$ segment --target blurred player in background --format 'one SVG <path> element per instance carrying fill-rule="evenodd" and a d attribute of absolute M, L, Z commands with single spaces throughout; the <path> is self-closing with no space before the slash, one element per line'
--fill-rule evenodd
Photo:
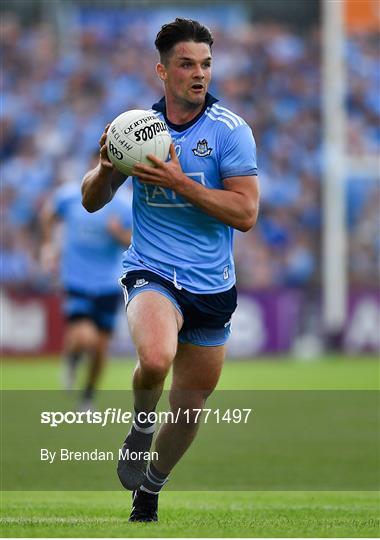
<path fill-rule="evenodd" d="M 230 319 L 236 307 L 235 271 L 232 254 L 233 230 L 249 231 L 257 221 L 259 200 L 255 142 L 250 128 L 244 120 L 218 103 L 207 91 L 211 77 L 211 50 L 213 39 L 208 29 L 196 21 L 177 19 L 171 23 L 163 26 L 155 41 L 160 57 L 156 70 L 165 87 L 165 97 L 152 107 L 158 116 L 167 122 L 173 141 L 170 150 L 170 161 L 164 162 L 152 156 L 152 166 L 136 165 L 133 172 L 133 203 L 134 237 L 124 261 L 125 274 L 122 280 L 127 299 L 127 312 L 130 331 L 137 350 L 138 360 L 133 379 L 135 410 L 133 426 L 124 443 L 123 451 L 136 452 L 150 451 L 156 423 L 146 421 L 146 413 L 155 410 L 171 365 L 174 372 L 169 398 L 172 411 L 190 410 L 190 421 L 180 414 L 178 423 L 162 425 L 154 442 L 158 458 L 147 464 L 144 460 L 120 459 L 117 473 L 124 487 L 134 491 L 131 521 L 157 521 L 158 495 L 173 468 L 193 441 L 199 425 L 195 420 L 196 409 L 202 408 L 218 382 L 225 354 L 225 345 L 230 333 Z M 107 156 L 106 129 L 100 140 L 101 159 L 97 167 L 86 174 L 82 186 L 83 204 L 91 212 L 98 210 L 108 203 L 125 179 L 112 165 Z"/>
<path fill-rule="evenodd" d="M 61 186 L 44 207 L 41 218 L 42 237 L 41 259 L 45 269 L 53 271 L 57 268 L 58 250 L 54 232 L 58 221 L 64 225 L 63 240 L 60 255 L 61 280 L 64 291 L 64 301 L 63 308 L 66 324 L 64 347 L 63 384 L 68 389 L 73 389 L 76 369 L 81 358 L 87 355 L 89 361 L 87 378 L 83 392 L 80 406 L 83 410 L 92 409 L 94 392 L 99 382 L 105 363 L 109 344 L 122 296 L 117 280 L 121 273 L 122 253 L 130 243 L 132 218 L 127 194 L 120 192 L 111 203 L 96 214 L 89 214 L 82 206 L 80 188 L 76 182 Z M 99 160 L 99 152 L 90 160 L 93 168 Z"/>

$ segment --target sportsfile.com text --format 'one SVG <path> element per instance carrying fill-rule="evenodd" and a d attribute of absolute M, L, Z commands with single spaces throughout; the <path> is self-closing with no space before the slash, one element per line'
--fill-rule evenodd
<path fill-rule="evenodd" d="M 218 424 L 223 423 L 242 424 L 247 424 L 252 408 L 230 408 L 226 409 L 196 408 L 190 409 L 179 408 L 175 411 L 143 412 L 139 412 L 139 421 L 142 423 L 196 423 L 201 422 L 205 424 L 213 422 Z M 108 408 L 103 411 L 68 411 L 64 412 L 60 411 L 45 411 L 41 412 L 41 424 L 46 424 L 50 427 L 57 427 L 63 424 L 96 424 L 103 428 L 108 424 L 127 424 L 133 421 L 133 413 L 129 411 L 124 411 L 119 408 Z"/>

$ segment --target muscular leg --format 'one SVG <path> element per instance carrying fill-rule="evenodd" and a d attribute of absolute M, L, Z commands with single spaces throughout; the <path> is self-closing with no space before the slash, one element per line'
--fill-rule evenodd
<path fill-rule="evenodd" d="M 84 408 L 88 407 L 92 408 L 92 400 L 105 366 L 107 355 L 108 347 L 111 335 L 110 332 L 103 331 L 96 328 L 96 341 L 93 347 L 89 352 L 87 375 L 83 392 L 83 401 L 82 405 Z"/>
<path fill-rule="evenodd" d="M 137 351 L 138 361 L 133 378 L 133 387 L 135 399 L 135 406 L 138 410 L 147 412 L 154 409 L 161 395 L 165 379 L 176 354 L 178 338 L 178 333 L 182 325 L 182 317 L 169 299 L 156 291 L 144 291 L 133 298 L 128 306 L 127 315 L 131 335 Z"/>
<path fill-rule="evenodd" d="M 98 332 L 96 326 L 89 320 L 84 319 L 82 320 L 74 321 L 68 323 L 65 338 L 65 354 L 87 352 L 93 350 L 96 346 Z"/>
<path fill-rule="evenodd" d="M 188 344 L 180 344 L 173 365 L 173 379 L 169 397 L 171 410 L 175 412 L 180 409 L 196 409 L 203 408 L 207 398 L 214 389 L 219 379 L 225 355 L 225 346 L 209 347 L 204 347 Z M 179 423 L 168 423 L 162 424 L 157 436 L 155 447 L 159 458 L 153 463 L 157 470 L 164 474 L 168 474 L 186 451 L 194 439 L 198 430 L 199 424 L 191 421 L 192 415 L 188 424 L 187 417 L 181 416 Z"/>
<path fill-rule="evenodd" d="M 68 389 L 72 389 L 74 383 L 75 371 L 82 354 L 86 353 L 91 354 L 96 350 L 97 342 L 97 329 L 92 321 L 85 319 L 76 321 L 68 322 L 66 327 L 64 351 L 63 380 L 64 386 Z"/>
<path fill-rule="evenodd" d="M 97 335 L 96 345 L 90 357 L 90 363 L 88 373 L 87 383 L 87 387 L 95 388 L 98 384 L 100 378 L 103 372 L 105 366 L 109 342 L 111 337 L 110 333 L 98 330 Z"/>
<path fill-rule="evenodd" d="M 133 376 L 134 405 L 138 412 L 149 412 L 154 409 L 161 395 L 165 379 L 176 354 L 179 330 L 182 324 L 182 317 L 169 299 L 156 291 L 142 291 L 128 305 L 127 315 L 132 338 L 136 347 L 138 362 Z M 146 465 L 146 459 L 131 460 L 126 456 L 120 455 L 117 472 L 122 485 L 127 489 L 134 490 L 140 487 L 145 477 Z M 154 427 L 154 422 L 149 425 L 141 425 L 136 414 L 131 430 L 125 440 L 122 451 L 145 452 L 149 450 L 152 442 Z"/>

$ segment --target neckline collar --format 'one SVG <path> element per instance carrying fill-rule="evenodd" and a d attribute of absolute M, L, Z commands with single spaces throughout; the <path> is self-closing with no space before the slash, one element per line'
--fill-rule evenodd
<path fill-rule="evenodd" d="M 152 108 L 154 110 L 162 113 L 164 116 L 166 124 L 172 129 L 178 132 L 184 131 L 196 123 L 203 114 L 206 108 L 219 101 L 218 99 L 213 96 L 209 93 L 206 93 L 204 106 L 197 116 L 188 122 L 184 124 L 175 124 L 169 121 L 167 117 L 166 110 L 166 102 L 165 97 L 162 97 L 161 100 L 154 104 Z"/>

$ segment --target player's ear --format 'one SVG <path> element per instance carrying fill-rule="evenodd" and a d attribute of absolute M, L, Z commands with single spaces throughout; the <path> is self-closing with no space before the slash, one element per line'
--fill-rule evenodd
<path fill-rule="evenodd" d="M 164 82 L 166 79 L 166 70 L 165 66 L 161 63 L 158 63 L 156 66 L 156 72 L 159 78 Z"/>

